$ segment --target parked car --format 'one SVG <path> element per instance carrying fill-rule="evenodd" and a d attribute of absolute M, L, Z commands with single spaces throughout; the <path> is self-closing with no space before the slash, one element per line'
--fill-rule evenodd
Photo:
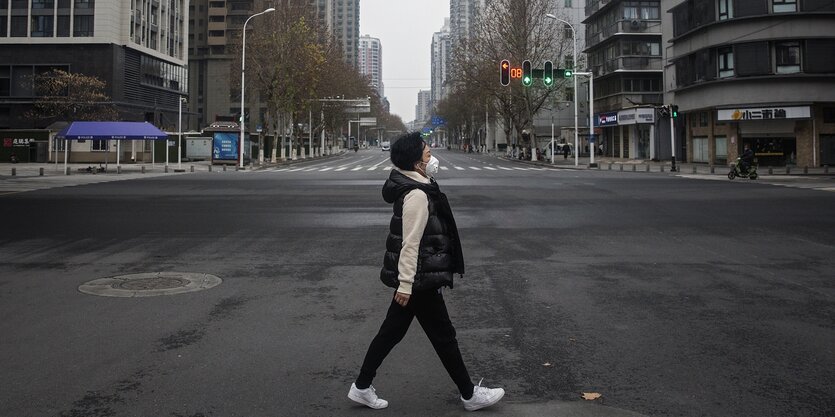
<path fill-rule="evenodd" d="M 385 141 L 381 143 L 381 147 L 382 151 L 390 151 L 390 143 L 389 141 Z"/>

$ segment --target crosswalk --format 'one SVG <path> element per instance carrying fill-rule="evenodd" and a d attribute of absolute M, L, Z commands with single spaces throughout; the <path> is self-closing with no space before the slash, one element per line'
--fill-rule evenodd
<path fill-rule="evenodd" d="M 350 172 L 365 171 L 390 171 L 393 167 L 390 165 L 377 164 L 373 165 L 363 165 L 348 165 L 301 167 L 272 167 L 254 171 L 255 173 L 276 172 L 285 172 L 289 173 L 302 172 L 341 172 L 346 171 Z M 440 166 L 441 171 L 492 171 L 496 172 L 501 171 L 536 171 L 553 170 L 552 168 L 530 167 L 485 166 L 478 167 L 476 166 L 462 166 L 455 165 L 451 166 Z"/>
<path fill-rule="evenodd" d="M 160 176 L 173 175 L 164 173 L 153 173 L 141 174 L 137 173 L 135 174 L 120 174 L 76 175 L 66 176 L 62 175 L 48 176 L 9 178 L 0 181 L 0 196 L 30 191 L 58 188 L 118 181 L 146 178 L 151 178 Z"/>

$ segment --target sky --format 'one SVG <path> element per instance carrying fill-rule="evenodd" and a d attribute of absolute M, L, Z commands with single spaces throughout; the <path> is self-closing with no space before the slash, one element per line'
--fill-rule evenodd
<path fill-rule="evenodd" d="M 367 35 L 380 39 L 383 57 L 382 71 L 385 94 L 391 105 L 391 113 L 399 115 L 406 124 L 415 118 L 418 90 L 429 90 L 431 85 L 431 45 L 433 33 L 441 30 L 445 18 L 449 17 L 449 0 L 360 0 L 360 36 Z"/>

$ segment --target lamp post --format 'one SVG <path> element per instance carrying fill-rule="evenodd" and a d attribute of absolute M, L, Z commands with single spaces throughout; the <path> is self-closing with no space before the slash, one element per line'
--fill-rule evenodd
<path fill-rule="evenodd" d="M 579 165 L 578 152 L 578 105 L 577 82 L 576 74 L 572 74 L 574 94 L 574 146 L 575 166 Z M 568 25 L 572 33 L 573 49 L 572 62 L 575 67 L 577 60 L 576 49 L 576 33 L 572 24 L 565 20 L 559 18 L 550 13 L 545 15 L 548 18 L 553 19 Z"/>
<path fill-rule="evenodd" d="M 258 16 L 275 11 L 275 8 L 269 8 L 261 12 L 250 16 L 245 22 L 242 29 L 242 51 L 241 74 L 241 112 L 240 127 L 239 154 L 239 168 L 243 168 L 243 148 L 245 140 L 245 80 L 245 59 L 246 37 L 246 26 L 251 19 Z"/>
<path fill-rule="evenodd" d="M 181 162 L 182 160 L 181 154 L 182 134 L 182 104 L 188 102 L 186 98 L 180 95 L 179 100 L 178 113 L 178 170 L 182 170 Z"/>

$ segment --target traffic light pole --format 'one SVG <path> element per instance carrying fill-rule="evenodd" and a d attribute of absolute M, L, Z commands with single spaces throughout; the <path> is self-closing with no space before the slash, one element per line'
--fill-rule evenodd
<path fill-rule="evenodd" d="M 674 123 L 675 117 L 673 117 L 672 110 L 669 115 L 670 122 L 671 142 L 671 151 L 672 155 L 671 160 L 671 172 L 677 172 L 676 162 L 675 149 L 675 132 Z"/>

